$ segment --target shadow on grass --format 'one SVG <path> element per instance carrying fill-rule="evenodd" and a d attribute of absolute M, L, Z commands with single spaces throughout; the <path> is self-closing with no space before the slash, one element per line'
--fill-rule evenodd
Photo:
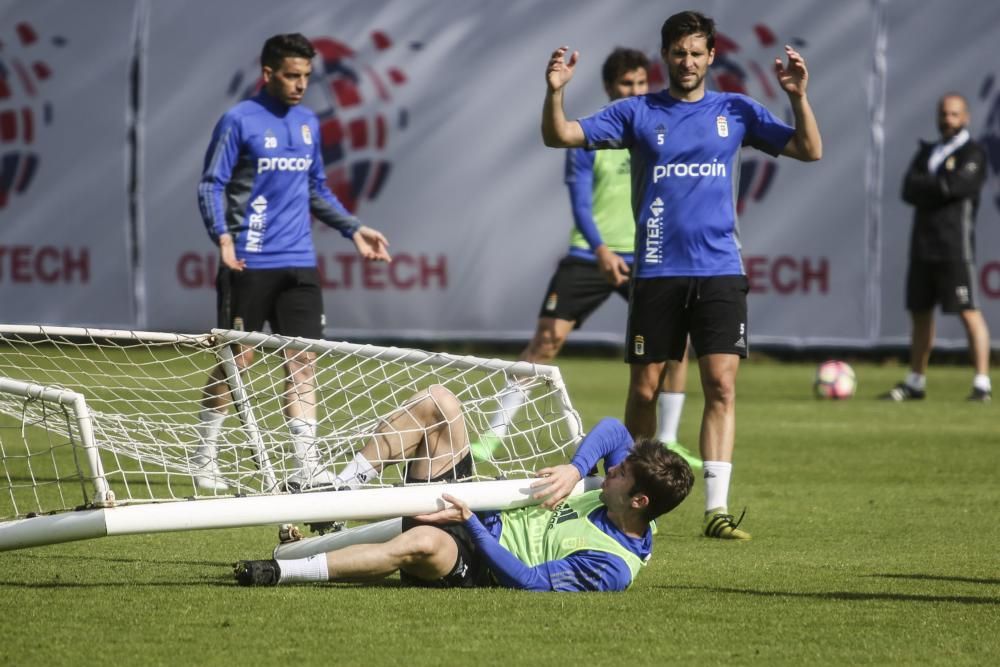
<path fill-rule="evenodd" d="M 49 560 L 57 561 L 61 560 L 78 562 L 83 561 L 90 561 L 106 563 L 113 563 L 134 564 L 138 563 L 147 564 L 170 565 L 205 567 L 220 567 L 231 566 L 233 561 L 204 561 L 150 558 L 145 556 L 131 558 L 107 556 L 96 556 L 76 554 L 42 554 L 33 553 L 24 555 L 32 561 Z"/>
<path fill-rule="evenodd" d="M 910 602 L 949 603 L 976 605 L 1000 605 L 1000 597 L 932 595 L 892 593 L 869 593 L 845 591 L 811 592 L 776 591 L 700 586 L 658 586 L 665 589 L 701 591 L 761 597 L 786 598 L 810 598 L 820 600 L 851 601 L 889 601 Z"/>
<path fill-rule="evenodd" d="M 57 579 L 41 582 L 7 581 L 0 580 L 0 590 L 9 589 L 44 590 L 49 589 L 86 589 L 127 588 L 132 589 L 168 587 L 220 587 L 234 589 L 244 589 L 236 584 L 231 573 L 185 581 L 156 581 L 146 582 L 124 581 L 82 582 Z M 415 587 L 404 584 L 398 579 L 388 579 L 383 581 L 303 584 L 295 584 L 280 587 L 284 591 L 290 587 L 307 588 L 367 588 L 390 589 L 415 589 Z M 267 590 L 275 587 L 258 587 L 253 590 Z M 231 563 L 222 567 L 230 569 Z"/>
<path fill-rule="evenodd" d="M 900 574 L 880 573 L 880 574 L 865 575 L 871 577 L 898 579 L 929 580 L 930 581 L 946 581 L 993 585 L 1000 585 L 1000 579 L 977 578 L 956 576 L 917 574 Z"/>
<path fill-rule="evenodd" d="M 145 582 L 139 583 L 131 581 L 78 582 L 72 581 L 56 580 L 45 582 L 28 582 L 0 581 L 0 590 L 11 589 L 42 590 L 47 589 L 94 589 L 123 588 L 134 589 L 148 587 L 152 588 L 163 587 L 201 587 L 205 586 L 218 587 L 236 587 L 231 575 L 223 578 L 186 581 L 171 581 Z"/>

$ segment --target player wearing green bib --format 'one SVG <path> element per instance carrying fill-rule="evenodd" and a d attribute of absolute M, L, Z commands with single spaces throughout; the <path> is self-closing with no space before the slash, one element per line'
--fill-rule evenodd
<path fill-rule="evenodd" d="M 537 566 L 547 562 L 560 560 L 583 550 L 594 550 L 618 556 L 627 565 L 629 577 L 632 581 L 648 560 L 612 537 L 597 524 L 589 519 L 590 513 L 602 506 L 600 490 L 594 490 L 579 496 L 568 498 L 553 511 L 534 506 L 506 512 L 501 515 L 502 528 L 500 544 L 513 554 L 519 554 L 521 560 L 528 566 Z"/>
<path fill-rule="evenodd" d="M 601 421 L 583 440 L 570 463 L 539 470 L 534 496 L 542 505 L 475 515 L 461 499 L 445 494 L 441 497 L 451 506 L 432 514 L 402 520 L 402 533 L 381 544 L 357 544 L 303 559 L 239 561 L 234 572 L 239 585 L 256 586 L 315 581 L 357 581 L 382 579 L 398 570 L 404 584 L 428 587 L 457 587 L 498 586 L 537 591 L 620 591 L 628 588 L 652 554 L 652 521 L 676 507 L 688 494 L 694 481 L 690 466 L 677 454 L 653 439 L 634 442 L 622 423 L 610 418 Z M 444 452 L 455 452 L 446 468 L 428 472 L 432 480 L 453 478 L 467 461 L 468 441 L 459 401 L 442 386 L 432 388 L 433 401 L 420 400 L 435 409 L 424 419 L 421 410 L 406 410 L 407 420 L 423 420 L 424 443 L 413 442 L 406 446 L 427 447 L 435 460 L 442 460 L 441 435 L 449 434 Z M 600 489 L 569 498 L 570 491 L 602 461 L 607 475 Z M 420 432 L 415 423 L 407 423 L 405 434 Z M 401 438 L 389 437 L 378 440 L 389 447 Z M 390 450 L 390 459 L 401 460 L 400 453 Z"/>

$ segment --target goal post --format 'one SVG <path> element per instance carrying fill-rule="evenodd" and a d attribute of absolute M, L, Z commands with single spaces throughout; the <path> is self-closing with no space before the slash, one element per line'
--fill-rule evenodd
<path fill-rule="evenodd" d="M 522 479 L 411 485 L 403 487 L 387 487 L 340 491 L 329 491 L 207 499 L 87 509 L 10 521 L 0 523 L 0 551 L 100 537 L 255 526 L 295 522 L 314 523 L 329 521 L 373 521 L 434 512 L 444 508 L 443 493 L 465 500 L 473 511 L 512 509 L 538 503 L 530 497 L 536 490 L 530 486 L 536 479 Z M 570 495 L 581 494 L 588 485 L 581 479 Z"/>
<path fill-rule="evenodd" d="M 459 495 L 477 509 L 501 509 L 531 502 L 524 492 L 535 469 L 564 460 L 581 435 L 581 424 L 556 367 L 463 355 L 225 330 L 196 335 L 57 327 L 0 326 L 0 550 L 108 535 L 334 520 L 367 520 L 432 511 L 446 487 L 409 480 L 403 472 L 423 455 L 418 451 L 374 462 L 380 473 L 357 490 L 292 493 L 288 481 L 301 466 L 286 413 L 290 392 L 297 391 L 288 361 L 308 359 L 316 416 L 314 444 L 318 465 L 332 472 L 342 469 L 364 445 L 382 433 L 390 416 L 409 409 L 414 395 L 441 386 L 460 402 L 464 431 L 469 444 L 487 444 L 472 461 L 471 481 L 461 483 Z M 218 429 L 213 465 L 221 483 L 207 490 L 197 482 L 206 435 L 199 414 L 205 382 L 214 368 L 222 368 L 234 403 Z M 521 393 L 520 405 L 499 437 L 490 427 L 510 392 Z M 253 359 L 238 371 L 237 358 L 249 351 Z"/>

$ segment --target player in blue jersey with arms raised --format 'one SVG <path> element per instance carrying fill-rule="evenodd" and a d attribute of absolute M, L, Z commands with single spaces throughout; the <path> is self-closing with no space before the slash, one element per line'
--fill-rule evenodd
<path fill-rule="evenodd" d="M 685 11 L 667 18 L 661 29 L 661 54 L 668 72 L 669 86 L 662 92 L 619 100 L 578 121 L 567 120 L 563 107 L 564 88 L 572 77 L 579 55 L 562 46 L 551 54 L 546 73 L 548 86 L 543 109 L 542 132 L 545 144 L 554 147 L 628 148 L 631 156 L 633 213 L 637 227 L 633 284 L 626 345 L 631 374 L 625 422 L 636 436 L 654 432 L 656 390 L 666 360 L 682 358 L 688 335 L 698 358 L 705 400 L 699 441 L 706 483 L 706 509 L 703 527 L 705 536 L 729 539 L 750 539 L 727 510 L 735 436 L 735 383 L 740 359 L 748 356 L 747 300 L 748 284 L 741 256 L 736 211 L 740 149 L 743 145 L 805 161 L 819 160 L 823 145 L 816 120 L 807 98 L 808 71 L 802 55 L 786 45 L 787 64 L 777 57 L 774 67 L 778 83 L 787 94 L 795 118 L 792 128 L 748 96 L 707 91 L 704 78 L 715 56 L 715 21 L 695 11 Z"/>
<path fill-rule="evenodd" d="M 635 231 L 631 207 L 631 185 L 628 150 L 597 151 L 573 148 L 566 151 L 565 176 L 574 224 L 570 237 L 570 248 L 550 279 L 542 303 L 534 335 L 518 359 L 547 365 L 558 355 L 571 331 L 577 328 L 615 292 L 627 300 L 632 262 Z M 701 460 L 678 443 L 677 433 L 685 398 L 687 355 L 680 362 L 668 360 L 658 399 L 656 438 L 679 453 L 695 468 L 701 468 Z M 641 51 L 618 47 L 604 61 L 601 71 L 604 88 L 611 101 L 648 92 L 649 59 Z M 480 458 L 488 458 L 527 397 L 513 383 L 500 399 L 501 408 L 490 421 L 491 434 L 482 443 L 486 450 L 475 449 Z"/>
<path fill-rule="evenodd" d="M 365 259 L 391 261 L 386 238 L 351 215 L 327 188 L 317 118 L 312 111 L 300 105 L 309 82 L 315 50 L 307 38 L 298 33 L 276 35 L 266 40 L 261 53 L 263 88 L 257 95 L 230 108 L 214 128 L 198 190 L 199 207 L 209 236 L 219 246 L 220 264 L 217 282 L 219 327 L 261 331 L 266 321 L 275 334 L 321 339 L 324 322 L 322 296 L 311 232 L 312 216 L 342 233 Z M 289 482 L 298 488 L 332 483 L 335 477 L 322 467 L 315 445 L 314 353 L 300 353 L 286 357 L 285 413 L 297 463 Z M 202 490 L 223 491 L 228 487 L 219 475 L 216 446 L 231 398 L 223 369 L 215 368 L 204 390 L 199 428 L 201 445 L 192 460 L 195 482 Z M 237 360 L 241 366 L 249 363 L 250 350 L 244 350 Z"/>
<path fill-rule="evenodd" d="M 240 585 L 259 586 L 302 582 L 378 580 L 399 571 L 403 582 L 413 586 L 463 588 L 493 585 L 535 591 L 620 591 L 629 587 L 653 553 L 651 521 L 682 503 L 693 483 L 693 473 L 681 456 L 653 440 L 634 441 L 621 421 L 604 419 L 584 438 L 570 463 L 541 469 L 534 498 L 544 501 L 538 506 L 474 514 L 461 499 L 445 494 L 446 508 L 435 513 L 404 520 L 402 533 L 384 543 L 354 545 L 302 559 L 238 561 L 233 573 Z M 416 465 L 427 465 L 414 452 L 443 465 L 418 471 L 435 482 L 469 474 L 469 442 L 460 401 L 443 386 L 433 386 L 388 417 L 367 448 L 381 447 L 386 460 L 409 460 Z M 602 460 L 607 473 L 602 488 L 568 498 L 574 486 Z"/>

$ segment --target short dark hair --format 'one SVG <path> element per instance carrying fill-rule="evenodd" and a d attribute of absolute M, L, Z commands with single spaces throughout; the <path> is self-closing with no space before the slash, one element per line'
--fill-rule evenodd
<path fill-rule="evenodd" d="M 644 438 L 637 441 L 625 460 L 629 465 L 629 469 L 635 482 L 630 494 L 643 493 L 650 499 L 645 511 L 645 518 L 650 521 L 674 509 L 687 497 L 694 483 L 694 475 L 688 463 L 678 454 L 670 450 L 660 441 Z"/>
<path fill-rule="evenodd" d="M 707 49 L 714 49 L 716 33 L 714 20 L 696 11 L 688 10 L 670 16 L 664 23 L 661 29 L 661 36 L 662 48 L 669 49 L 673 43 L 682 38 L 690 35 L 703 34 L 707 42 Z"/>
<path fill-rule="evenodd" d="M 263 45 L 260 58 L 261 64 L 275 70 L 280 68 L 283 60 L 290 57 L 295 58 L 305 58 L 310 60 L 316 55 L 316 51 L 308 39 L 300 33 L 277 34 L 267 39 Z"/>
<path fill-rule="evenodd" d="M 602 67 L 602 78 L 606 86 L 610 86 L 623 74 L 641 68 L 649 72 L 649 60 L 645 54 L 637 50 L 617 46 L 607 58 Z"/>

